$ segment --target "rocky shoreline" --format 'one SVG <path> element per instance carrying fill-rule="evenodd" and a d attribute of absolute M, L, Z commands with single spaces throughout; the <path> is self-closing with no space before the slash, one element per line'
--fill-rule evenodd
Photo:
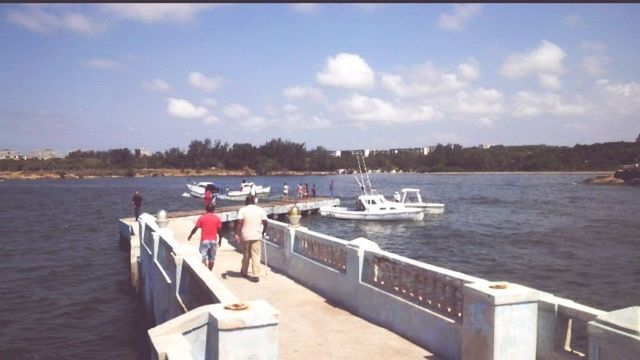
<path fill-rule="evenodd" d="M 5 180 L 27 180 L 50 179 L 81 179 L 104 178 L 141 177 L 153 177 L 216 176 L 256 176 L 257 174 L 254 170 L 250 169 L 238 170 L 212 169 L 137 169 L 133 171 L 129 170 L 72 170 L 64 171 L 60 170 L 56 171 L 33 170 L 19 171 L 0 171 L 0 179 Z M 332 172 L 277 171 L 267 175 L 285 176 L 324 175 L 334 174 Z"/>

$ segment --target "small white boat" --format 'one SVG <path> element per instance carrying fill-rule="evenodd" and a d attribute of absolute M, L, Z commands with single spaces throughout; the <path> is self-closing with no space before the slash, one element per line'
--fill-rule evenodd
<path fill-rule="evenodd" d="M 341 219 L 366 220 L 410 220 L 419 221 L 424 218 L 424 213 L 422 209 L 416 208 L 409 208 L 398 202 L 389 201 L 372 187 L 363 157 L 362 158 L 362 167 L 360 164 L 360 157 L 357 152 L 358 167 L 361 180 L 355 174 L 355 179 L 364 194 L 357 197 L 355 208 L 339 207 L 321 207 L 319 209 L 321 216 L 330 217 Z M 367 173 L 367 181 L 365 184 L 363 173 Z"/>
<path fill-rule="evenodd" d="M 187 184 L 188 193 L 193 197 L 200 198 L 204 198 L 204 195 L 206 190 L 208 186 L 211 188 L 213 193 L 216 194 L 218 193 L 219 189 L 213 182 L 200 182 L 196 184 Z"/>
<path fill-rule="evenodd" d="M 402 194 L 401 196 L 397 191 L 394 195 L 394 199 L 399 203 L 403 205 L 408 208 L 415 208 L 423 210 L 425 213 L 434 214 L 443 214 L 446 205 L 442 203 L 424 202 L 421 196 L 419 189 L 411 188 L 404 188 L 400 190 Z"/>
<path fill-rule="evenodd" d="M 252 187 L 255 192 L 256 196 L 261 196 L 268 195 L 270 191 L 270 186 L 265 187 L 260 185 L 256 185 L 252 182 L 246 182 L 241 184 L 241 190 L 228 190 L 224 198 L 230 199 L 244 200 L 248 194 L 249 196 L 252 192 Z"/>
<path fill-rule="evenodd" d="M 355 208 L 341 207 L 334 207 L 326 206 L 319 209 L 321 215 L 327 217 L 332 217 L 340 219 L 367 220 L 410 220 L 419 221 L 424 218 L 424 213 L 422 209 L 406 207 L 400 203 L 389 201 L 380 194 L 365 194 L 358 197 Z"/>

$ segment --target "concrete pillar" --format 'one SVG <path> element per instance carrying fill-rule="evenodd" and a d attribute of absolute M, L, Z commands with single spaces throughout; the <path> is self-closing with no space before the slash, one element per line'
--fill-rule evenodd
<path fill-rule="evenodd" d="M 640 306 L 634 306 L 602 314 L 587 324 L 587 330 L 589 337 L 589 348 L 588 359 L 591 360 L 630 360 L 640 358 Z"/>
<path fill-rule="evenodd" d="M 464 304 L 462 342 L 462 360 L 536 360 L 537 311 L 539 295 L 537 291 L 517 284 L 499 282 L 465 284 L 464 289 Z"/>

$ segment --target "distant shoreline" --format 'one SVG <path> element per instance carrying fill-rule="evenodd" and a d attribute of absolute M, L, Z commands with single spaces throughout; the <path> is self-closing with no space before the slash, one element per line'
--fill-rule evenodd
<path fill-rule="evenodd" d="M 35 171 L 0 171 L 0 179 L 7 180 L 27 180 L 50 179 L 88 179 L 101 178 L 150 177 L 201 177 L 214 176 L 218 177 L 231 176 L 258 176 L 255 171 L 249 170 L 200 169 L 141 169 L 135 171 L 135 175 L 128 174 L 126 170 L 105 170 Z M 513 172 L 503 171 L 497 171 L 481 172 L 474 171 L 470 172 L 428 172 L 422 174 L 435 175 L 485 175 L 508 174 L 576 174 L 595 174 L 608 175 L 613 173 L 609 171 L 541 171 L 531 172 L 517 171 Z M 276 171 L 264 176 L 314 176 L 335 175 L 336 173 L 332 171 Z M 415 172 L 398 172 L 397 174 L 420 174 Z M 390 174 L 390 172 L 385 172 L 385 174 Z"/>

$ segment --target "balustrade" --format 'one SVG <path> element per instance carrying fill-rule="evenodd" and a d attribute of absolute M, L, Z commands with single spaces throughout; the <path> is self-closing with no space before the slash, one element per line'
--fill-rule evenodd
<path fill-rule="evenodd" d="M 472 282 L 432 270 L 375 253 L 366 252 L 363 267 L 363 282 L 442 315 L 457 322 L 462 322 L 463 302 L 462 288 L 465 283 Z"/>
<path fill-rule="evenodd" d="M 316 236 L 309 232 L 296 231 L 295 239 L 294 252 L 329 267 L 342 273 L 346 273 L 346 258 L 347 254 L 344 247 L 345 245 L 337 239 L 334 241 Z M 335 241 L 335 244 L 330 243 Z"/>

